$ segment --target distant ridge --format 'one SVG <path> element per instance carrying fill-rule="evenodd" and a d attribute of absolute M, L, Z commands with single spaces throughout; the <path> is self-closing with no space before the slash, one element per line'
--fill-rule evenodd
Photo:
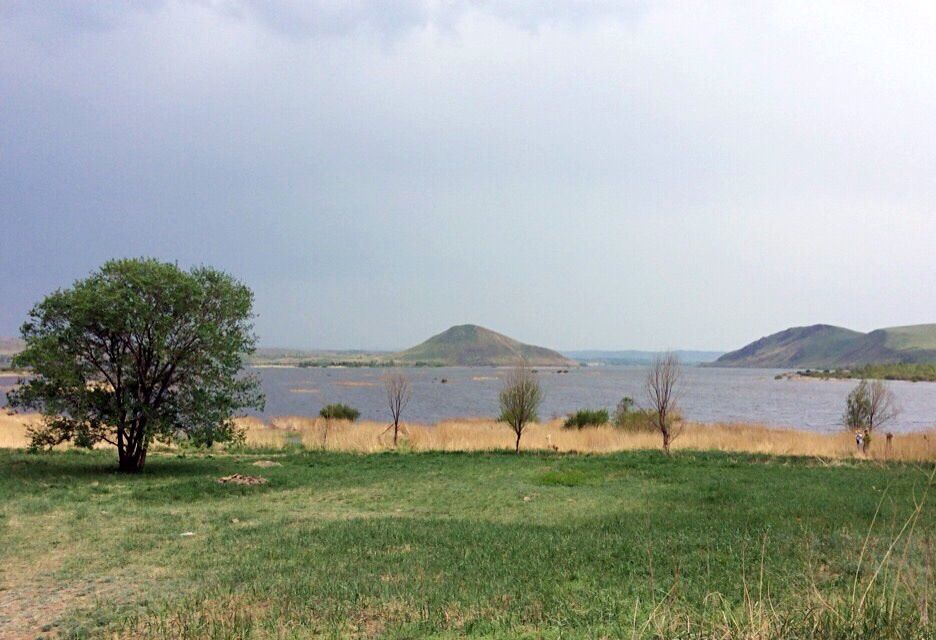
<path fill-rule="evenodd" d="M 913 325 L 880 329 L 866 333 L 830 325 L 817 324 L 803 327 L 794 327 L 762 338 L 738 350 L 727 353 L 714 362 L 713 366 L 783 368 L 838 368 L 871 364 L 936 363 L 936 324 Z"/>
<path fill-rule="evenodd" d="M 12 337 L 0 337 L 0 354 L 5 355 L 13 355 L 19 352 L 25 347 L 25 343 L 21 339 Z"/>
<path fill-rule="evenodd" d="M 390 356 L 390 360 L 403 364 L 417 364 L 447 366 L 500 366 L 511 365 L 523 361 L 532 366 L 554 366 L 563 367 L 576 365 L 573 361 L 550 349 L 525 344 L 486 328 L 475 325 L 466 324 L 454 326 L 414 347 Z"/>
<path fill-rule="evenodd" d="M 563 351 L 562 355 L 583 363 L 592 363 L 630 365 L 644 365 L 650 363 L 664 352 L 634 350 L 578 350 L 574 351 Z M 682 363 L 692 365 L 708 363 L 713 362 L 723 355 L 723 351 L 676 350 L 671 352 L 678 356 Z"/>
<path fill-rule="evenodd" d="M 0 337 L 0 368 L 5 368 L 10 366 L 14 355 L 20 351 L 25 347 L 25 343 L 20 338 L 4 337 Z"/>

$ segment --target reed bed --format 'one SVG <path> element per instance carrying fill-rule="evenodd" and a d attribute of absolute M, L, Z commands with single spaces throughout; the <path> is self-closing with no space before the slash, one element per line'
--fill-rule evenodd
<path fill-rule="evenodd" d="M 28 429 L 30 425 L 37 423 L 39 419 L 37 415 L 12 414 L 0 413 L 0 448 L 23 448 L 29 445 Z"/>
<path fill-rule="evenodd" d="M 918 461 L 936 460 L 936 430 L 895 435 L 889 448 L 883 434 L 878 434 L 868 454 L 857 453 L 853 435 L 845 431 L 828 434 L 747 424 L 724 423 L 720 424 L 685 423 L 673 444 L 673 449 L 706 450 L 778 455 L 809 456 L 832 459 L 860 459 Z M 268 424 L 256 418 L 240 418 L 248 446 L 275 447 L 299 446 L 347 452 L 371 453 L 392 449 L 392 435 L 385 423 L 367 421 L 352 423 L 297 416 L 273 418 Z M 531 424 L 523 436 L 521 448 L 527 450 L 550 450 L 569 453 L 598 453 L 659 448 L 661 444 L 658 433 L 643 431 L 627 431 L 608 426 L 580 429 L 564 429 L 561 420 Z M 400 448 L 413 451 L 476 451 L 513 449 L 513 434 L 505 424 L 488 419 L 473 418 L 442 421 L 434 425 L 406 424 Z"/>
<path fill-rule="evenodd" d="M 738 423 L 703 424 L 686 422 L 672 445 L 675 450 L 713 450 L 743 453 L 820 457 L 826 459 L 857 459 L 919 461 L 936 461 L 936 430 L 895 435 L 889 448 L 883 433 L 877 434 L 868 454 L 857 453 L 852 434 L 848 432 L 822 433 Z M 275 417 L 268 422 L 252 417 L 237 418 L 237 422 L 244 431 L 247 447 L 270 448 L 300 447 L 346 452 L 373 453 L 392 449 L 392 434 L 387 424 L 373 421 L 349 422 L 299 416 Z M 566 453 L 607 453 L 631 450 L 656 449 L 660 447 L 660 437 L 655 432 L 622 430 L 609 426 L 565 430 L 560 419 L 531 425 L 524 433 L 521 446 L 523 450 L 550 450 Z M 436 424 L 404 424 L 399 449 L 412 451 L 488 451 L 513 449 L 513 434 L 505 424 L 483 418 L 443 420 Z M 26 448 L 29 444 L 28 427 L 38 421 L 38 415 L 0 415 L 0 448 Z"/>

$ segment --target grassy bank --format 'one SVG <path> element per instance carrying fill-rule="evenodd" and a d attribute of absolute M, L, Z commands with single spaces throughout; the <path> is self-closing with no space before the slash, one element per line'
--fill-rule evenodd
<path fill-rule="evenodd" d="M 681 426 L 673 446 L 675 450 L 715 451 L 781 455 L 815 456 L 830 459 L 858 459 L 924 461 L 936 461 L 936 431 L 920 432 L 895 435 L 889 450 L 883 433 L 876 438 L 867 455 L 857 454 L 853 434 L 844 430 L 826 434 L 745 424 L 687 424 Z M 384 422 L 329 423 L 327 436 L 325 422 L 321 419 L 293 416 L 276 418 L 267 423 L 254 419 L 244 419 L 241 424 L 246 428 L 247 441 L 250 445 L 277 448 L 300 445 L 306 448 L 338 451 L 368 453 L 384 451 L 390 449 L 391 439 Z M 523 436 L 522 447 L 527 450 L 585 453 L 607 453 L 661 448 L 661 436 L 656 432 L 619 430 L 610 426 L 581 429 L 564 429 L 562 419 L 530 426 Z M 407 425 L 404 444 L 406 451 L 472 451 L 513 450 L 513 434 L 504 424 L 484 419 L 444 421 L 433 425 Z"/>
<path fill-rule="evenodd" d="M 716 451 L 759 454 L 811 456 L 834 460 L 936 461 L 936 431 L 896 434 L 889 449 L 883 433 L 878 434 L 867 454 L 858 454 L 853 435 L 843 430 L 830 433 L 819 433 L 746 424 L 704 424 L 686 423 L 673 444 L 675 450 Z M 388 452 L 392 447 L 392 435 L 388 432 L 386 423 L 370 422 L 326 422 L 322 419 L 299 416 L 284 416 L 265 422 L 252 417 L 238 420 L 245 432 L 247 446 L 274 449 L 302 447 L 307 449 L 363 453 Z M 576 453 L 608 453 L 659 448 L 661 441 L 658 433 L 622 430 L 608 426 L 581 429 L 564 429 L 562 419 L 530 426 L 523 436 L 522 449 Z M 446 420 L 434 425 L 405 424 L 401 448 L 407 452 L 513 450 L 513 433 L 503 424 L 487 419 Z M 29 443 L 27 429 L 37 416 L 0 414 L 0 448 L 26 448 Z"/>
<path fill-rule="evenodd" d="M 936 382 L 936 365 L 932 364 L 873 364 L 847 369 L 813 370 L 797 371 L 796 376 L 824 379 L 860 379 L 899 380 L 917 382 Z"/>
<path fill-rule="evenodd" d="M 142 477 L 115 475 L 112 452 L 0 453 L 0 637 L 214 638 L 399 637 L 515 637 L 932 638 L 936 491 L 925 494 L 934 466 L 841 462 L 831 465 L 811 459 L 679 452 L 670 460 L 655 452 L 630 452 L 601 456 L 490 453 L 352 454 L 290 450 L 215 455 L 153 454 Z M 259 486 L 223 485 L 216 480 L 237 472 L 267 479 Z M 256 466 L 263 459 L 279 466 Z"/>

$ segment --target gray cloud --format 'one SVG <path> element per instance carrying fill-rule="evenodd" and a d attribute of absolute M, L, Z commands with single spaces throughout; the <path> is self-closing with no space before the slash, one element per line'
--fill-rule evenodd
<path fill-rule="evenodd" d="M 822 4 L 556 3 L 521 2 L 259 3 L 230 2 L 75 3 L 65 14 L 44 3 L 4 4 L 0 24 L 0 204 L 3 232 L 0 236 L 0 335 L 14 332 L 32 301 L 116 255 L 155 255 L 185 264 L 214 263 L 244 278 L 257 292 L 263 342 L 304 346 L 403 346 L 456 322 L 476 321 L 528 340 L 561 347 L 730 347 L 786 325 L 824 320 L 860 328 L 936 320 L 936 301 L 927 289 L 936 272 L 932 258 L 936 82 L 925 66 L 936 50 L 930 37 L 936 18 L 929 5 Z"/>

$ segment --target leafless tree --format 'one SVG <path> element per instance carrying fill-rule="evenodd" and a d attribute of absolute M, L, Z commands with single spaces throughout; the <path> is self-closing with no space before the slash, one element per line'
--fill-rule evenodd
<path fill-rule="evenodd" d="M 504 386 L 499 395 L 501 414 L 499 420 L 508 424 L 516 436 L 515 445 L 515 452 L 519 454 L 521 437 L 528 424 L 537 420 L 537 412 L 543 399 L 543 394 L 536 376 L 525 364 L 521 363 L 510 371 L 505 378 Z"/>
<path fill-rule="evenodd" d="M 673 353 L 667 353 L 655 357 L 651 364 L 645 383 L 645 389 L 652 413 L 651 422 L 661 434 L 663 439 L 663 451 L 669 456 L 671 443 L 675 435 L 673 429 L 675 419 L 678 415 L 677 406 L 681 385 L 682 373 L 682 366 L 677 355 Z"/>
<path fill-rule="evenodd" d="M 393 443 L 395 449 L 398 441 L 398 436 L 400 428 L 400 418 L 403 410 L 410 401 L 412 393 L 409 379 L 403 372 L 392 372 L 387 375 L 384 380 L 387 402 L 392 417 Z"/>
<path fill-rule="evenodd" d="M 883 380 L 873 380 L 869 386 L 868 424 L 867 424 L 869 432 L 877 428 L 885 425 L 893 421 L 899 414 L 899 408 L 895 397 L 889 386 Z"/>

